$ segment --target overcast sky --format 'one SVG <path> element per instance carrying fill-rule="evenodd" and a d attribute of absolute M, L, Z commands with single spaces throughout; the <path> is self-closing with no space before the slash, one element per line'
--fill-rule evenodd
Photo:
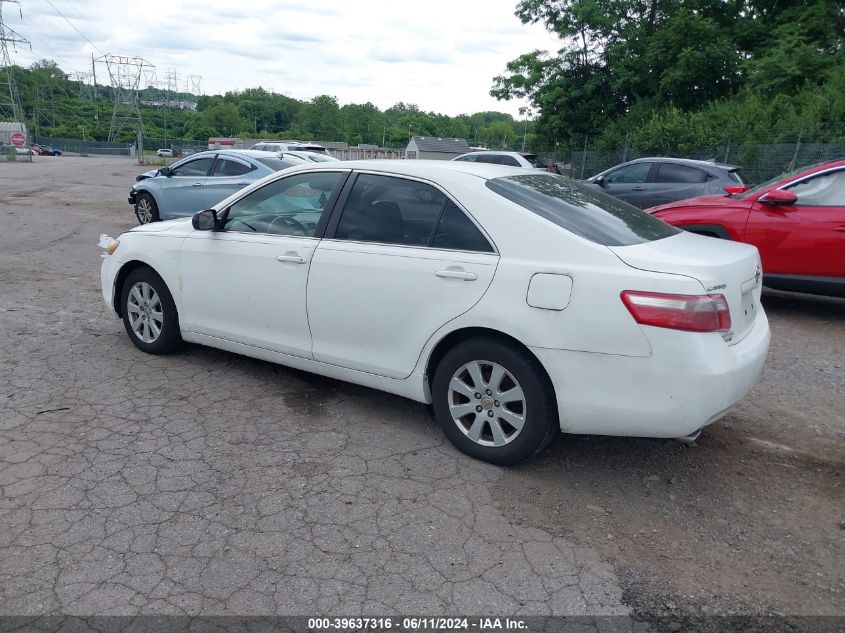
<path fill-rule="evenodd" d="M 155 65 L 158 79 L 163 81 L 169 68 L 176 69 L 182 85 L 189 75 L 201 75 L 201 93 L 212 94 L 258 86 L 303 100 L 325 93 L 336 96 L 341 104 L 371 102 L 383 109 L 399 101 L 417 104 L 421 109 L 452 115 L 487 110 L 507 111 L 516 116 L 522 103 L 497 101 L 488 95 L 494 76 L 503 72 L 507 61 L 534 49 L 555 50 L 559 45 L 539 26 L 525 26 L 513 15 L 517 0 L 235 0 L 23 0 L 21 21 L 13 4 L 5 4 L 4 15 L 7 24 L 32 41 L 32 54 L 26 48 L 12 51 L 13 62 L 25 66 L 39 58 L 54 58 L 64 71 L 91 71 L 91 52 L 140 56 Z M 98 83 L 107 83 L 106 68 L 98 63 Z"/>

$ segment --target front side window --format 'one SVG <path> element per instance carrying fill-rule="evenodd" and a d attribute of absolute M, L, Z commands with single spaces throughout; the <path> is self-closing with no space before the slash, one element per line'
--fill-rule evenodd
<path fill-rule="evenodd" d="M 225 217 L 224 228 L 230 231 L 314 237 L 317 226 L 334 192 L 339 185 L 343 174 L 339 172 L 306 172 L 274 181 L 252 192 L 232 205 Z"/>
<path fill-rule="evenodd" d="M 461 156 L 455 159 L 456 161 L 475 162 L 476 162 L 478 156 L 474 154 L 468 154 L 470 155 Z"/>
<path fill-rule="evenodd" d="M 604 176 L 605 183 L 646 183 L 651 167 L 651 163 L 645 163 L 637 163 L 625 166 L 615 170 Z"/>
<path fill-rule="evenodd" d="M 375 242 L 403 245 L 427 246 L 445 200 L 444 194 L 434 187 L 421 182 L 388 176 L 360 174 L 351 190 L 336 230 L 336 238 L 356 241 Z"/>
<path fill-rule="evenodd" d="M 213 171 L 212 176 L 222 177 L 233 176 L 239 176 L 250 172 L 252 168 L 248 165 L 236 161 L 218 157 L 218 158 Z"/>
<path fill-rule="evenodd" d="M 803 180 L 786 189 L 799 196 L 795 206 L 845 206 L 845 170 L 822 174 Z"/>
<path fill-rule="evenodd" d="M 668 162 L 666 163 L 659 163 L 655 181 L 662 183 L 703 183 L 707 176 L 707 172 L 693 167 Z"/>
<path fill-rule="evenodd" d="M 512 176 L 488 180 L 486 186 L 495 193 L 533 212 L 551 222 L 585 239 L 607 246 L 623 246 L 648 242 L 675 235 L 681 231 L 645 212 L 614 197 L 559 175 L 537 174 Z"/>
<path fill-rule="evenodd" d="M 171 171 L 172 176 L 183 176 L 202 177 L 207 176 L 213 162 L 213 158 L 207 157 L 209 158 L 201 158 L 185 162 L 179 165 L 176 169 Z"/>

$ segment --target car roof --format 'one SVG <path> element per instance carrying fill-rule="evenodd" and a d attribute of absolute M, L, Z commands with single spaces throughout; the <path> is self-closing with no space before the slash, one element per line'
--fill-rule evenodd
<path fill-rule="evenodd" d="M 669 157 L 641 157 L 613 167 L 618 167 L 622 165 L 646 162 L 674 163 L 698 167 L 704 167 L 717 168 L 729 170 L 735 170 L 740 168 L 735 165 L 725 164 L 707 160 Z"/>
<path fill-rule="evenodd" d="M 399 175 L 414 176 L 422 178 L 435 179 L 440 175 L 445 175 L 458 173 L 475 176 L 487 180 L 495 178 L 515 175 L 526 176 L 526 170 L 522 167 L 481 164 L 469 162 L 457 162 L 449 160 L 414 160 L 392 159 L 374 159 L 372 160 L 353 160 L 317 163 L 312 162 L 292 167 L 284 173 L 291 173 L 297 170 L 319 170 L 352 169 L 363 171 L 383 172 Z"/>
<path fill-rule="evenodd" d="M 471 155 L 479 155 L 483 154 L 488 155 L 507 155 L 517 157 L 532 156 L 535 154 L 512 151 L 496 150 L 476 150 L 462 154 L 462 156 Z"/>

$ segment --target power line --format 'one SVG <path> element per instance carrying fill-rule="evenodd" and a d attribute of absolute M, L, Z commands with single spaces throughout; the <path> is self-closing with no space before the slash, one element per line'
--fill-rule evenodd
<path fill-rule="evenodd" d="M 104 51 L 103 51 L 98 47 L 79 30 L 50 0 L 44 0 L 75 30 L 75 31 L 93 47 L 99 52 L 103 55 L 105 55 Z"/>

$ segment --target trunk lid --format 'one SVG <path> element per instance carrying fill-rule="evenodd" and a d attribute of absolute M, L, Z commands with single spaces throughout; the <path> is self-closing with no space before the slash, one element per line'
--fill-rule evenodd
<path fill-rule="evenodd" d="M 735 344 L 744 338 L 752 327 L 760 306 L 762 274 L 759 255 L 756 248 L 750 245 L 683 232 L 672 237 L 630 246 L 613 246 L 608 248 L 627 265 L 640 270 L 681 275 L 693 278 L 700 282 L 703 290 L 709 294 L 723 294 L 727 300 L 731 315 L 731 330 L 723 335 L 728 344 Z M 659 292 L 660 288 L 642 288 Z"/>

